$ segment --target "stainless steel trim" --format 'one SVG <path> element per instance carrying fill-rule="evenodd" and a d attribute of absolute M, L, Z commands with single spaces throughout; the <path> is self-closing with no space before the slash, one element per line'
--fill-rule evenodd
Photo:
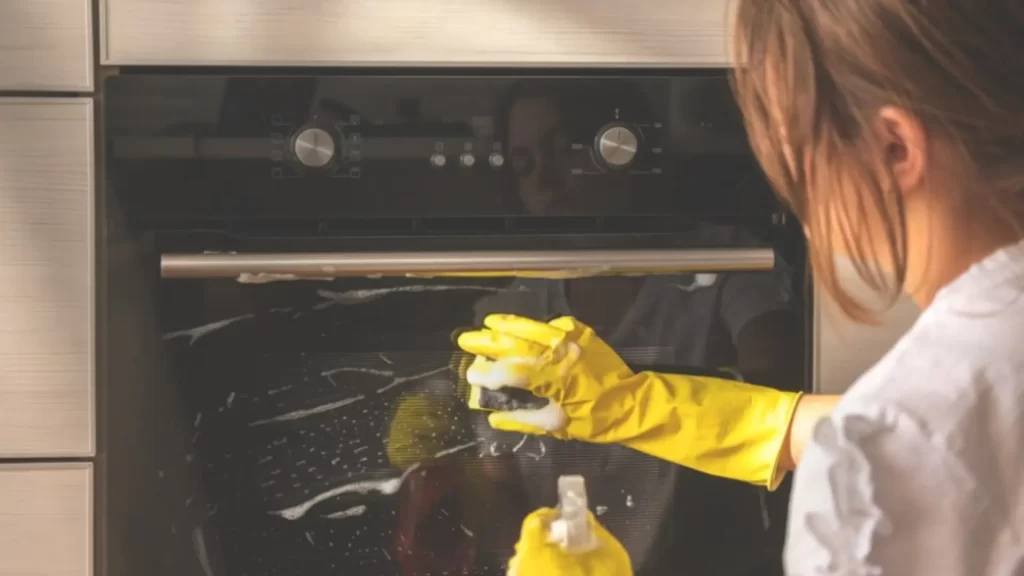
<path fill-rule="evenodd" d="M 346 276 L 521 276 L 557 278 L 600 275 L 633 275 L 687 272 L 763 271 L 773 269 L 775 262 L 774 252 L 767 248 L 713 248 L 707 249 L 585 250 L 537 251 L 391 252 L 379 253 L 185 254 L 166 254 L 161 256 L 161 274 L 163 278 L 235 278 L 245 275 L 261 275 L 300 278 L 326 278 Z"/>
<path fill-rule="evenodd" d="M 270 0 L 100 0 L 101 62 L 107 65 L 329 66 L 616 67 L 720 67 L 729 65 L 727 34 L 728 9 L 732 3 L 725 0 L 646 0 L 640 3 L 615 0 L 394 0 L 310 2 Z"/>

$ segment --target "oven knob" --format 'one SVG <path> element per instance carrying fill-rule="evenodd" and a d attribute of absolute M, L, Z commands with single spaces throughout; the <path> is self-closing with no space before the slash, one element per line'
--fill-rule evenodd
<path fill-rule="evenodd" d="M 604 128 L 600 131 L 595 141 L 595 148 L 600 158 L 606 166 L 617 169 L 626 168 L 634 161 L 638 151 L 639 139 L 636 133 L 626 126 L 619 124 L 615 124 Z"/>
<path fill-rule="evenodd" d="M 335 142 L 332 136 L 324 130 L 319 128 L 308 128 L 303 130 L 295 137 L 293 147 L 294 153 L 299 162 L 305 166 L 313 168 L 323 167 L 331 161 L 335 153 Z"/>

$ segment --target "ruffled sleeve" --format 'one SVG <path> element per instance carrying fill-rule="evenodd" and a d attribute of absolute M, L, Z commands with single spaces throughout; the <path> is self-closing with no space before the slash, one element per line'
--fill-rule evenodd
<path fill-rule="evenodd" d="M 790 576 L 842 575 L 847 576 L 973 576 L 990 573 L 984 563 L 999 531 L 985 496 L 977 493 L 973 474 L 948 445 L 948 440 L 929 433 L 908 416 L 893 408 L 864 406 L 844 409 L 817 424 L 795 478 L 786 547 L 786 573 Z"/>

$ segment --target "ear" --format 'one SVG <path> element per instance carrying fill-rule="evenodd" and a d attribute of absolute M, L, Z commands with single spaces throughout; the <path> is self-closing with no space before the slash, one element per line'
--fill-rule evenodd
<path fill-rule="evenodd" d="M 885 106 L 879 110 L 876 120 L 877 135 L 883 147 L 887 166 L 895 176 L 900 189 L 905 194 L 913 193 L 923 187 L 929 159 L 926 134 L 922 123 L 916 116 L 904 109 L 892 106 Z"/>

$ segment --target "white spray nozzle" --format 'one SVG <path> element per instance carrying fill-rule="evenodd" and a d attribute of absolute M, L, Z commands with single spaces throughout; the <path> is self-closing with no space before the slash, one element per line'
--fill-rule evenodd
<path fill-rule="evenodd" d="M 561 476 L 558 480 L 558 490 L 559 502 L 558 507 L 559 517 L 551 524 L 549 537 L 551 541 L 556 542 L 569 552 L 576 553 L 582 553 L 594 549 L 597 545 L 597 539 L 589 521 L 588 508 L 585 480 L 582 476 Z"/>

